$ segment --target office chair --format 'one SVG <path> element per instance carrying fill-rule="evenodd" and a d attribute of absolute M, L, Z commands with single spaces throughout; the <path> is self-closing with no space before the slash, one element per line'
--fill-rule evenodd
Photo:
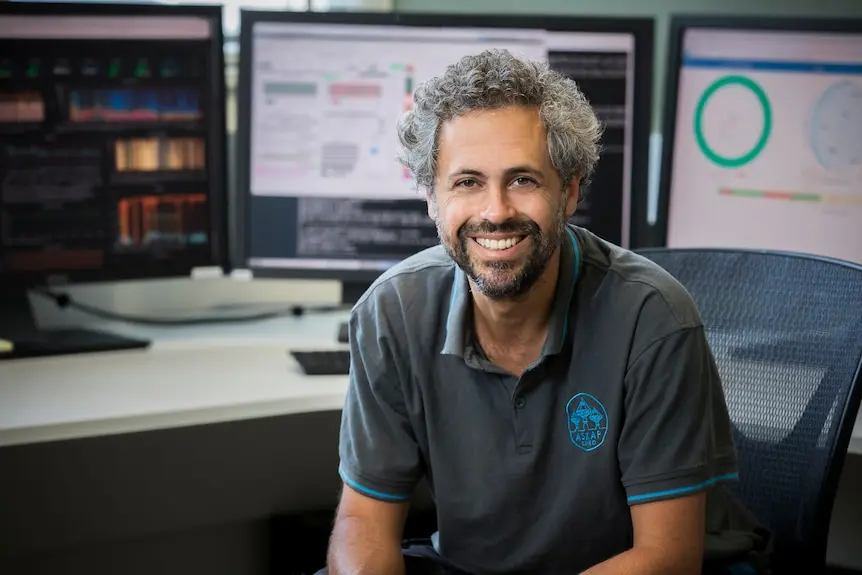
<path fill-rule="evenodd" d="M 790 568 L 809 573 L 824 572 L 828 530 L 837 487 L 862 395 L 862 266 L 820 257 L 789 253 L 747 250 L 647 248 L 638 252 L 667 270 L 690 292 L 699 308 L 719 371 L 733 426 L 740 467 L 740 480 L 734 492 L 775 536 L 773 561 L 775 573 Z"/>

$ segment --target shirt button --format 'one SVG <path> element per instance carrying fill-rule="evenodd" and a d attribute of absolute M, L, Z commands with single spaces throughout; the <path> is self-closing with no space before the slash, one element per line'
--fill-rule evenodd
<path fill-rule="evenodd" d="M 518 396 L 515 400 L 515 407 L 519 409 L 522 408 L 526 405 L 526 401 L 524 397 L 520 396 Z"/>

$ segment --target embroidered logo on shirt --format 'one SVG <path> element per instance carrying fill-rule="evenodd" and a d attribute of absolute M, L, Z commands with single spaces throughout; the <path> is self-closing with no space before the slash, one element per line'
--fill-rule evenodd
<path fill-rule="evenodd" d="M 578 393 L 570 399 L 566 405 L 566 414 L 570 438 L 574 445 L 585 451 L 593 451 L 602 445 L 607 434 L 608 426 L 608 418 L 606 410 L 602 403 L 592 395 L 585 393 Z"/>

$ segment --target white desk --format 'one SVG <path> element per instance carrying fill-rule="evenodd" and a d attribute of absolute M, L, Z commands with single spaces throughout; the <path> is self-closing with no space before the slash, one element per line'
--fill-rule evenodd
<path fill-rule="evenodd" d="M 117 324 L 105 325 L 114 331 L 153 339 L 151 349 L 0 362 L 0 446 L 168 428 L 305 412 L 341 409 L 347 385 L 346 376 L 304 376 L 287 349 L 321 349 L 345 347 L 335 341 L 339 323 L 347 318 L 346 312 L 299 317 L 285 317 L 262 322 L 171 328 L 143 328 Z M 848 452 L 862 455 L 862 414 L 857 420 Z"/>
<path fill-rule="evenodd" d="M 292 349 L 323 349 L 345 347 L 336 340 L 339 322 L 347 320 L 347 312 L 294 318 L 288 317 L 259 322 L 168 328 L 146 328 L 104 324 L 114 332 L 149 338 L 154 342 L 149 349 L 39 358 L 0 362 L 0 446 L 176 427 L 341 408 L 347 386 L 347 376 L 305 376 L 287 350 Z"/>

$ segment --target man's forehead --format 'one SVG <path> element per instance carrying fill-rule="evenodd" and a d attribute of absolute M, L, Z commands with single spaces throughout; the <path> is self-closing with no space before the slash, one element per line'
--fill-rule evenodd
<path fill-rule="evenodd" d="M 503 133 L 508 132 L 523 133 L 525 128 L 534 131 L 545 132 L 545 127 L 538 109 L 529 107 L 515 106 L 508 107 L 474 110 L 443 121 L 441 127 L 441 135 L 461 134 L 466 135 L 487 130 Z"/>
<path fill-rule="evenodd" d="M 537 112 L 526 110 L 513 113 L 502 110 L 491 110 L 464 116 L 444 123 L 441 129 L 438 144 L 438 176 L 448 177 L 456 173 L 471 173 L 477 175 L 491 175 L 524 171 L 544 172 L 551 168 L 544 127 Z"/>

